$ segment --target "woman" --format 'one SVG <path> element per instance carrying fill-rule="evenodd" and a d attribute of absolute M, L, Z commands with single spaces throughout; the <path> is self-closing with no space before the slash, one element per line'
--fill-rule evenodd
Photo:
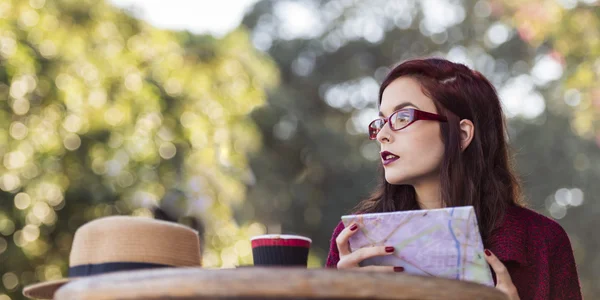
<path fill-rule="evenodd" d="M 474 206 L 484 242 L 486 258 L 495 274 L 496 287 L 509 295 L 510 299 L 582 299 L 572 250 L 567 233 L 555 222 L 520 205 L 519 184 L 510 166 L 505 126 L 500 102 L 493 86 L 483 75 L 464 66 L 441 59 L 423 59 L 404 62 L 393 69 L 381 85 L 379 96 L 380 117 L 369 124 L 369 136 L 380 143 L 383 168 L 383 181 L 371 197 L 359 203 L 352 213 L 369 213 L 449 207 L 470 205 Z M 327 266 L 340 269 L 358 268 L 361 261 L 370 257 L 393 254 L 393 247 L 386 246 L 366 248 L 351 252 L 348 245 L 348 238 L 358 230 L 358 223 L 345 228 L 341 222 L 334 230 Z M 371 266 L 363 268 L 384 271 L 403 271 L 401 266 Z"/>

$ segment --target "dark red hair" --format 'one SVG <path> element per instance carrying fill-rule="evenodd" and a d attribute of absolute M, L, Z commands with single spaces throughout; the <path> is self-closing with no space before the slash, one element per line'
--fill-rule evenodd
<path fill-rule="evenodd" d="M 506 128 L 499 98 L 493 85 L 480 73 L 470 69 L 464 65 L 451 62 L 443 59 L 430 58 L 406 61 L 392 69 L 381 85 L 379 93 L 379 104 L 381 104 L 382 95 L 387 86 L 395 80 L 404 76 L 416 79 L 421 86 L 423 93 L 433 100 L 439 114 L 447 118 L 448 122 L 440 123 L 441 135 L 445 150 L 440 169 L 441 193 L 442 206 L 448 207 L 472 205 L 475 209 L 482 234 L 485 240 L 502 219 L 507 208 L 511 205 L 520 205 L 520 190 L 518 181 L 511 168 L 509 153 L 506 137 Z M 371 197 L 359 203 L 354 209 L 354 213 L 367 213 L 409 210 L 419 209 L 414 188 L 409 185 L 393 185 L 386 182 L 382 168 L 382 181 Z M 474 136 L 468 147 L 462 153 L 460 147 L 460 131 L 459 122 L 464 119 L 472 120 L 474 127 Z"/>

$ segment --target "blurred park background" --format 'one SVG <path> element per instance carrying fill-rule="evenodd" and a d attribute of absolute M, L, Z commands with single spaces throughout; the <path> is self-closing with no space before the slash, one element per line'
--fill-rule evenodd
<path fill-rule="evenodd" d="M 204 223 L 204 266 L 225 268 L 251 263 L 250 236 L 265 233 L 296 233 L 313 238 L 310 267 L 323 267 L 333 229 L 344 214 L 375 187 L 379 162 L 378 145 L 366 138 L 366 124 L 377 115 L 376 101 L 379 84 L 391 66 L 405 59 L 434 55 L 467 64 L 485 74 L 498 88 L 508 121 L 509 136 L 529 207 L 560 222 L 571 238 L 585 297 L 592 300 L 600 291 L 600 233 L 600 171 L 600 6 L 597 0 L 280 0 L 210 1 L 0 0 L 0 300 L 20 299 L 23 285 L 67 276 L 69 249 L 75 230 L 85 222 L 103 216 L 121 214 L 151 216 L 153 206 L 162 206 L 175 218 L 198 218 Z"/>

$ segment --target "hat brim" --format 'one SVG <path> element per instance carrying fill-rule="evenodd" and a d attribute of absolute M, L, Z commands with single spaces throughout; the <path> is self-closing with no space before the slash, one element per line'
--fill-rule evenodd
<path fill-rule="evenodd" d="M 62 286 L 73 280 L 75 278 L 65 278 L 63 279 L 39 283 L 27 286 L 23 290 L 23 295 L 29 298 L 42 299 L 53 299 L 55 292 Z"/>

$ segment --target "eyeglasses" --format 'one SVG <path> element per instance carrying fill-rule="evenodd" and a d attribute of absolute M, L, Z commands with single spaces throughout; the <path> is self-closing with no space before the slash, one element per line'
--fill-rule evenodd
<path fill-rule="evenodd" d="M 406 109 L 401 109 L 392 113 L 388 118 L 380 118 L 376 119 L 369 124 L 369 139 L 375 140 L 380 130 L 389 122 L 390 127 L 393 131 L 397 131 L 405 128 L 413 123 L 418 120 L 430 120 L 442 122 L 447 122 L 446 117 L 431 113 L 411 108 Z"/>

